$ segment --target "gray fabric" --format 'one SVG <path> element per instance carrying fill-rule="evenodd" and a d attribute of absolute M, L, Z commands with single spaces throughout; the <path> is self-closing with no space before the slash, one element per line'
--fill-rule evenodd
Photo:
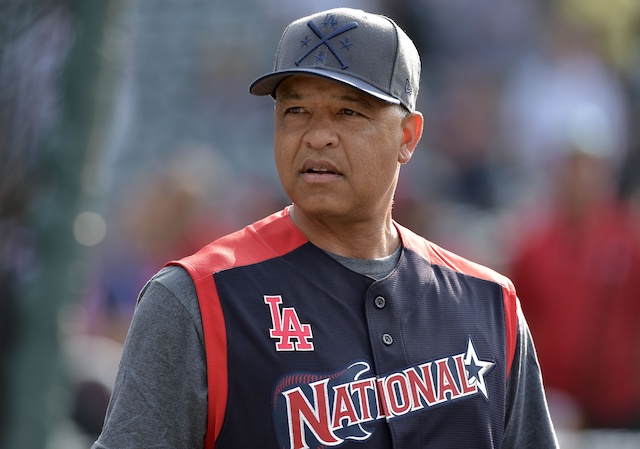
<path fill-rule="evenodd" d="M 518 312 L 518 333 L 516 352 L 507 386 L 507 411 L 503 447 L 528 449 L 541 448 L 555 448 L 559 447 L 549 414 L 546 399 L 543 392 L 543 384 L 535 349 L 531 334 L 524 316 L 519 307 Z"/>
<path fill-rule="evenodd" d="M 327 254 L 351 270 L 370 277 L 376 280 L 379 280 L 387 276 L 394 269 L 398 262 L 401 254 L 401 246 L 399 246 L 392 254 L 384 258 L 372 259 L 360 259 L 350 258 L 327 252 Z"/>
<path fill-rule="evenodd" d="M 206 429 L 207 401 L 206 366 L 202 324 L 194 285 L 188 273 L 181 268 L 174 266 L 162 270 L 143 289 L 125 346 L 103 432 L 91 449 L 178 448 L 201 448 Z M 507 387 L 507 411 L 503 449 L 558 448 L 549 417 L 536 355 L 528 327 L 520 312 L 516 353 Z M 352 260 L 348 266 L 352 268 L 363 267 L 362 260 Z M 393 255 L 378 263 L 388 268 L 389 260 L 395 260 Z M 372 266 L 365 264 L 365 275 Z"/>
<path fill-rule="evenodd" d="M 91 449 L 164 448 L 201 448 L 206 430 L 207 410 L 207 387 L 204 342 L 202 323 L 194 284 L 186 271 L 176 266 L 164 269 L 147 283 L 142 292 L 125 344 L 102 434 L 94 444 Z"/>

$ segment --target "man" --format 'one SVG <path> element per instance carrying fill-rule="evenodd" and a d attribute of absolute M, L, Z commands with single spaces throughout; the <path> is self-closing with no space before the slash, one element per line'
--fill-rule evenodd
<path fill-rule="evenodd" d="M 347 8 L 318 13 L 289 24 L 280 42 L 274 71 L 253 82 L 250 93 L 275 97 L 275 157 L 278 174 L 292 205 L 235 233 L 215 241 L 195 255 L 173 263 L 152 279 L 143 290 L 125 347 L 104 430 L 93 448 L 173 447 L 240 448 L 299 448 L 338 447 L 397 448 L 448 447 L 499 448 L 556 447 L 533 345 L 510 280 L 441 249 L 392 221 L 392 203 L 401 165 L 408 162 L 422 134 L 423 116 L 415 110 L 420 74 L 420 58 L 411 40 L 388 18 Z"/>

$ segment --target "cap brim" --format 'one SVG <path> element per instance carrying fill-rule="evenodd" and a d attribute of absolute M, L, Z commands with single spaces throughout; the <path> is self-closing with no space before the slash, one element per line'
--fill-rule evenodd
<path fill-rule="evenodd" d="M 359 90 L 383 101 L 394 104 L 400 104 L 400 100 L 387 94 L 371 85 L 357 78 L 337 72 L 328 70 L 312 68 L 300 68 L 274 72 L 264 75 L 258 78 L 250 85 L 249 90 L 251 94 L 259 96 L 272 95 L 275 99 L 275 90 L 279 83 L 287 77 L 294 75 L 308 75 L 317 76 L 342 83 Z"/>

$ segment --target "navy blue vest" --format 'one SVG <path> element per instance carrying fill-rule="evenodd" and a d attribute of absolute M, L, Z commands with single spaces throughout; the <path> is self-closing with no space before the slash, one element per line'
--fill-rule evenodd
<path fill-rule="evenodd" d="M 399 226 L 403 244 L 400 260 L 393 272 L 379 282 L 353 272 L 307 241 L 291 222 L 287 209 L 227 238 L 180 262 L 194 277 L 203 315 L 209 382 L 209 425 L 205 447 L 221 449 L 244 447 L 279 448 L 442 448 L 453 447 L 500 448 L 504 431 L 506 382 L 515 346 L 515 294 L 507 279 L 451 254 Z"/>

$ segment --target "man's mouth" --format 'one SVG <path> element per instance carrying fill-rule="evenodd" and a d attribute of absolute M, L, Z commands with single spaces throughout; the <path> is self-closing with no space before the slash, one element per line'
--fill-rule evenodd
<path fill-rule="evenodd" d="M 328 161 L 316 161 L 308 160 L 302 167 L 302 173 L 306 174 L 317 175 L 341 175 L 337 168 L 334 164 Z"/>
<path fill-rule="evenodd" d="M 326 168 L 310 168 L 305 171 L 305 173 L 316 174 L 338 174 L 334 171 Z"/>
<path fill-rule="evenodd" d="M 307 183 L 308 182 L 314 184 L 318 183 L 323 184 L 332 182 L 343 176 L 332 163 L 328 161 L 309 161 L 303 165 L 301 173 Z"/>

